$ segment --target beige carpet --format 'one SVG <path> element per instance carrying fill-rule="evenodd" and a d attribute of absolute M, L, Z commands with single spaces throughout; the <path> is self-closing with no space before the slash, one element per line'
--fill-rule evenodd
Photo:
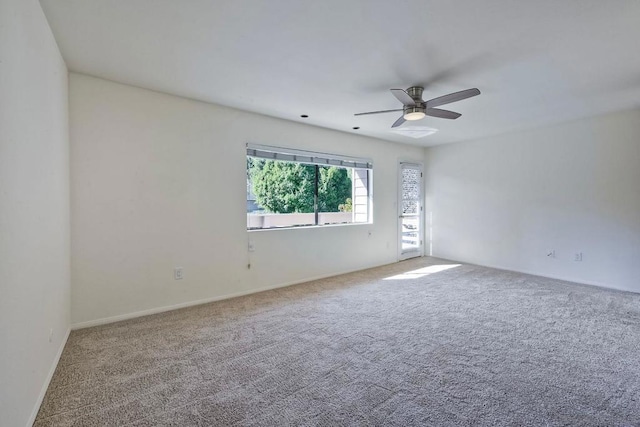
<path fill-rule="evenodd" d="M 68 342 L 37 419 L 36 426 L 151 426 L 416 425 L 568 425 L 585 426 L 640 425 L 640 295 L 613 291 L 469 265 L 441 267 L 446 261 L 424 258 L 240 298 L 73 332 Z"/>

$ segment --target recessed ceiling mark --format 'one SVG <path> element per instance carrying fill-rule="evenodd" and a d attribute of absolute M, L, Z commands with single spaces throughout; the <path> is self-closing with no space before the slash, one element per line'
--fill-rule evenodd
<path fill-rule="evenodd" d="M 299 116 L 302 118 L 306 118 L 310 117 L 306 114 L 303 114 Z"/>
<path fill-rule="evenodd" d="M 351 129 L 355 130 L 359 130 L 360 128 L 361 127 L 356 126 Z"/>
<path fill-rule="evenodd" d="M 398 127 L 391 130 L 391 132 L 406 136 L 413 138 L 421 138 L 435 133 L 438 131 L 437 129 L 424 126 L 405 126 L 403 127 Z"/>

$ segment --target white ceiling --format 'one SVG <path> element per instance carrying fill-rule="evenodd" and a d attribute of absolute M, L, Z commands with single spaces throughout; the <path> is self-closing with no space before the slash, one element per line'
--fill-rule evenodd
<path fill-rule="evenodd" d="M 404 143 L 435 145 L 535 127 L 640 106 L 640 0 L 540 0 L 536 1 L 492 0 L 441 1 L 411 0 L 227 0 L 40 0 L 69 69 L 115 81 L 295 121 Z M 445 107 L 463 114 L 458 120 L 429 118 L 404 124 L 433 127 L 440 131 L 419 140 L 391 132 L 390 127 L 400 113 L 354 117 L 356 112 L 398 108 L 400 104 L 387 89 L 425 85 L 425 99 L 476 86 L 483 94 Z"/>

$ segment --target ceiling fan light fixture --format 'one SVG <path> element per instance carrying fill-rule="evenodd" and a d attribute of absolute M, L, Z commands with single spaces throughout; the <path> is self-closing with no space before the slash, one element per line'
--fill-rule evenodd
<path fill-rule="evenodd" d="M 412 111 L 404 114 L 404 119 L 408 121 L 412 121 L 419 120 L 425 117 L 425 113 L 421 111 Z"/>

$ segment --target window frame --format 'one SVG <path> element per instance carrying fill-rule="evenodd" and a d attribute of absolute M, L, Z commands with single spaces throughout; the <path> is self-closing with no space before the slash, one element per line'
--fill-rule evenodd
<path fill-rule="evenodd" d="M 245 159 L 254 158 L 304 164 L 315 166 L 314 189 L 314 205 L 313 212 L 306 213 L 314 215 L 314 224 L 265 227 L 249 227 L 249 212 L 247 212 L 247 232 L 274 230 L 278 230 L 340 226 L 364 225 L 373 223 L 373 187 L 372 183 L 373 169 L 373 163 L 372 159 L 317 152 L 258 144 L 247 143 Z M 352 221 L 341 223 L 320 223 L 319 217 L 323 212 L 319 212 L 318 193 L 318 188 L 320 172 L 320 167 L 337 167 L 352 170 Z M 366 195 L 358 196 L 366 203 L 359 203 L 360 206 L 365 205 L 367 220 L 355 222 L 356 212 L 356 198 L 355 177 L 356 171 L 366 171 Z M 274 215 L 288 215 L 275 213 Z"/>

